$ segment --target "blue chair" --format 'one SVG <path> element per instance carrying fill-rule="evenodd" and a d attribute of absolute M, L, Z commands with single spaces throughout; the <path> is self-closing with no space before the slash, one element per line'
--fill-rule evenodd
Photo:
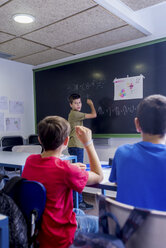
<path fill-rule="evenodd" d="M 3 248 L 9 248 L 9 228 L 8 221 L 8 217 L 1 214 L 0 215 L 0 247 Z"/>
<path fill-rule="evenodd" d="M 28 239 L 33 243 L 36 237 L 35 230 L 40 226 L 43 212 L 44 212 L 46 200 L 46 190 L 44 186 L 40 183 L 35 181 L 23 180 L 11 190 L 10 195 L 16 203 L 22 212 L 26 220 L 28 228 Z M 29 246 L 32 247 L 34 246 Z"/>

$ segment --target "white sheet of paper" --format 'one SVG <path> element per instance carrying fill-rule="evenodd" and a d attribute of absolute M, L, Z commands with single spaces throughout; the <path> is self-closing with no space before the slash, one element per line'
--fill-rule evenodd
<path fill-rule="evenodd" d="M 7 110 L 8 108 L 8 100 L 7 96 L 0 96 L 0 109 L 3 110 Z"/>
<path fill-rule="evenodd" d="M 4 131 L 4 113 L 0 113 L 0 131 Z"/>
<path fill-rule="evenodd" d="M 129 77 L 116 79 L 112 82 L 114 82 L 114 100 L 121 100 L 134 99 L 143 98 L 143 75 L 139 75 L 141 76 Z"/>
<path fill-rule="evenodd" d="M 9 101 L 9 113 L 16 114 L 23 114 L 24 112 L 24 103 L 21 101 Z"/>
<path fill-rule="evenodd" d="M 17 131 L 21 130 L 21 119 L 19 118 L 6 118 L 5 123 L 6 121 L 6 131 Z"/>

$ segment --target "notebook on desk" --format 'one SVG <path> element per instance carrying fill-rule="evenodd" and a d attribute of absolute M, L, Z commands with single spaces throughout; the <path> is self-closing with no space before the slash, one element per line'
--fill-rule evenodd
<path fill-rule="evenodd" d="M 111 168 L 111 165 L 108 165 L 108 162 L 107 164 L 103 164 L 101 163 L 102 168 L 104 169 Z M 90 164 L 86 164 L 86 170 L 89 171 L 90 169 Z"/>

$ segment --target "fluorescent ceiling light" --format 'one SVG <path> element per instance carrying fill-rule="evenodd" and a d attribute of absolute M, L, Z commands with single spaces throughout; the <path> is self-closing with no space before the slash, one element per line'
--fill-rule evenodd
<path fill-rule="evenodd" d="M 21 23 L 26 23 L 24 24 L 28 23 L 31 23 L 35 21 L 35 19 L 32 15 L 26 14 L 17 14 L 13 16 L 13 18 L 16 22 Z"/>

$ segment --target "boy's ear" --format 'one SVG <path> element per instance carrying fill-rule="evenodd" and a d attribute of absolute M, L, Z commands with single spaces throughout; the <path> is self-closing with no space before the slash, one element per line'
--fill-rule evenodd
<path fill-rule="evenodd" d="M 72 108 L 72 103 L 70 103 L 70 107 Z"/>
<path fill-rule="evenodd" d="M 134 120 L 135 125 L 136 129 L 136 131 L 140 133 L 141 132 L 142 132 L 139 122 L 138 118 L 136 117 Z"/>
<path fill-rule="evenodd" d="M 68 145 L 69 137 L 70 136 L 67 136 L 63 144 L 66 146 Z"/>

